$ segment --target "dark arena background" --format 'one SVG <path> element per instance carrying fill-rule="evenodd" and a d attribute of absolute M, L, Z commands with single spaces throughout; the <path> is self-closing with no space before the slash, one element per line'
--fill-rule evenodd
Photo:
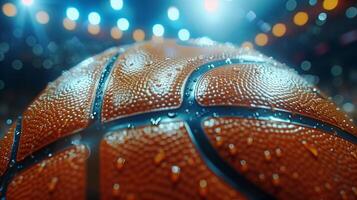
<path fill-rule="evenodd" d="M 138 41 L 150 40 L 156 37 L 175 38 L 186 40 L 190 38 L 205 37 L 218 41 L 250 46 L 293 67 L 309 81 L 315 84 L 349 114 L 357 120 L 356 104 L 357 100 L 357 2 L 350 0 L 346 1 L 328 0 L 324 1 L 312 0 L 271 0 L 267 1 L 253 0 L 194 0 L 173 1 L 169 0 L 151 1 L 132 0 L 78 1 L 18 0 L 18 1 L 1 1 L 0 30 L 0 135 L 3 135 L 16 117 L 46 85 L 71 67 L 83 60 L 112 46 L 128 44 Z"/>

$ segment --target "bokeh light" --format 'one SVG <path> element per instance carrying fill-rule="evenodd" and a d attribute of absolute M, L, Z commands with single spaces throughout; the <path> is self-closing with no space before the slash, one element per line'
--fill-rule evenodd
<path fill-rule="evenodd" d="M 155 24 L 152 29 L 153 33 L 155 36 L 159 36 L 160 37 L 164 35 L 165 30 L 163 26 L 164 25 L 159 24 Z"/>
<path fill-rule="evenodd" d="M 21 0 L 22 4 L 26 6 L 31 6 L 34 2 L 34 0 Z"/>
<path fill-rule="evenodd" d="M 204 0 L 204 7 L 206 11 L 210 12 L 214 12 L 218 10 L 219 5 L 219 1 L 217 0 Z"/>
<path fill-rule="evenodd" d="M 125 18 L 121 18 L 117 20 L 117 25 L 120 30 L 124 31 L 128 30 L 130 25 L 128 20 Z"/>
<path fill-rule="evenodd" d="M 297 12 L 294 16 L 293 21 L 296 25 L 301 26 L 305 25 L 308 21 L 309 17 L 307 13 L 302 11 L 301 12 Z"/>
<path fill-rule="evenodd" d="M 48 23 L 50 19 L 48 14 L 47 12 L 42 10 L 43 11 L 38 11 L 36 14 L 36 19 L 38 23 L 42 24 L 46 24 Z"/>
<path fill-rule="evenodd" d="M 95 35 L 99 34 L 100 32 L 100 26 L 99 25 L 89 24 L 88 25 L 87 29 L 90 34 Z"/>
<path fill-rule="evenodd" d="M 16 16 L 17 12 L 17 9 L 15 5 L 11 3 L 6 3 L 2 6 L 2 10 L 5 16 L 9 17 L 13 17 Z"/>
<path fill-rule="evenodd" d="M 123 7 L 123 0 L 110 0 L 110 4 L 113 9 L 116 10 L 121 10 Z"/>
<path fill-rule="evenodd" d="M 121 38 L 122 38 L 123 33 L 122 32 L 118 27 L 112 27 L 110 33 L 112 38 L 118 40 Z"/>
<path fill-rule="evenodd" d="M 190 32 L 186 29 L 180 29 L 178 33 L 178 38 L 183 41 L 185 41 L 189 39 L 190 39 Z"/>
<path fill-rule="evenodd" d="M 174 8 L 173 6 L 169 8 L 167 12 L 168 18 L 173 21 L 175 21 L 179 19 L 180 15 L 180 14 L 179 10 L 175 7 Z"/>
<path fill-rule="evenodd" d="M 259 46 L 263 46 L 267 45 L 268 41 L 268 37 L 267 34 L 263 33 L 260 33 L 256 35 L 255 39 L 255 43 Z"/>
<path fill-rule="evenodd" d="M 297 5 L 297 4 L 296 0 L 289 0 L 287 1 L 285 6 L 288 11 L 292 11 L 296 9 Z"/>
<path fill-rule="evenodd" d="M 79 13 L 78 9 L 77 9 L 73 7 L 68 7 L 70 8 L 67 8 L 66 12 L 67 18 L 69 18 L 71 20 L 76 21 L 79 17 Z"/>
<path fill-rule="evenodd" d="M 357 8 L 355 7 L 349 7 L 346 11 L 345 13 L 346 17 L 351 19 L 357 16 Z"/>
<path fill-rule="evenodd" d="M 324 6 L 322 7 L 326 10 L 332 10 L 336 8 L 337 6 L 339 1 L 337 0 L 324 0 L 322 5 Z"/>
<path fill-rule="evenodd" d="M 253 43 L 249 42 L 250 41 L 246 41 L 244 42 L 240 45 L 244 48 L 253 49 L 254 47 Z"/>
<path fill-rule="evenodd" d="M 76 22 L 67 18 L 66 17 L 63 21 L 63 25 L 65 29 L 70 30 L 70 31 L 75 29 L 76 27 Z"/>
<path fill-rule="evenodd" d="M 274 25 L 272 31 L 273 35 L 277 37 L 281 37 L 285 35 L 286 31 L 286 29 L 287 29 L 285 24 L 281 23 L 278 23 Z"/>
<path fill-rule="evenodd" d="M 94 25 L 98 25 L 100 23 L 101 19 L 100 15 L 96 12 L 90 12 L 88 16 L 88 20 L 90 24 Z"/>
<path fill-rule="evenodd" d="M 145 32 L 141 29 L 136 29 L 133 33 L 132 38 L 133 36 L 134 41 L 139 42 L 144 40 L 145 38 Z"/>

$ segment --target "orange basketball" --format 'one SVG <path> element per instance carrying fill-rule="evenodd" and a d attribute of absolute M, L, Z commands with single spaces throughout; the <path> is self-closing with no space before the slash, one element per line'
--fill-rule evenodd
<path fill-rule="evenodd" d="M 152 41 L 111 49 L 85 60 L 48 85 L 23 113 L 0 142 L 0 155 L 1 199 L 110 199 L 143 200 L 174 199 L 178 200 L 201 199 L 357 199 L 357 132 L 350 118 L 317 89 L 302 78 L 292 69 L 274 60 L 248 48 L 239 48 L 229 44 L 221 44 L 205 39 L 198 39 L 183 43 L 172 40 Z"/>

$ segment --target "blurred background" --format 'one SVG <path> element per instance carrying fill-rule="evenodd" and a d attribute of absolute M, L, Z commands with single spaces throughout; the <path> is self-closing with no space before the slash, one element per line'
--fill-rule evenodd
<path fill-rule="evenodd" d="M 150 40 L 154 37 L 177 38 L 184 41 L 190 38 L 207 37 L 217 41 L 252 47 L 293 67 L 310 82 L 316 85 L 336 102 L 346 112 L 356 120 L 357 112 L 357 1 L 349 0 L 240 0 L 122 0 L 81 1 L 77 0 L 9 0 L 0 2 L 1 11 L 0 16 L 0 137 L 13 121 L 48 83 L 79 62 L 112 46 L 132 43 L 136 41 Z"/>

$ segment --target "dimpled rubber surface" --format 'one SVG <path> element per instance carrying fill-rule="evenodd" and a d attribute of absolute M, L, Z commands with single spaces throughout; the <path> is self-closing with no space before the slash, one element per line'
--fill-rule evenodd
<path fill-rule="evenodd" d="M 267 107 L 267 108 L 284 110 L 292 113 L 296 113 L 304 115 L 339 126 L 339 127 L 357 135 L 357 131 L 353 124 L 351 119 L 344 113 L 331 101 L 323 97 L 316 88 L 310 85 L 301 77 L 291 69 L 277 65 L 267 64 L 245 64 L 243 65 L 234 65 L 216 69 L 209 71 L 200 79 L 197 87 L 196 96 L 198 102 L 203 106 L 226 105 L 235 105 L 251 107 Z"/>
<path fill-rule="evenodd" d="M 14 138 L 14 135 L 16 124 L 15 122 L 9 129 L 3 138 L 0 139 L 0 176 L 3 175 L 3 174 L 7 168 L 9 163 L 11 154 L 12 146 Z"/>
<path fill-rule="evenodd" d="M 182 46 L 178 45 L 172 39 L 164 42 L 158 42 L 146 43 L 134 46 L 121 55 L 115 65 L 108 84 L 104 98 L 102 116 L 103 121 L 107 121 L 133 114 L 147 112 L 155 110 L 163 110 L 178 107 L 182 100 L 183 83 L 191 72 L 199 66 L 206 62 L 227 57 L 249 56 L 256 55 L 256 52 L 237 48 L 227 45 L 218 45 L 213 48 L 206 47 Z"/>
<path fill-rule="evenodd" d="M 236 168 L 252 181 L 264 188 L 279 199 L 357 199 L 357 149 L 356 145 L 335 136 L 313 129 L 282 122 L 267 121 L 251 119 L 245 119 L 230 117 L 224 118 L 210 118 L 202 123 L 206 133 L 220 154 Z"/>
<path fill-rule="evenodd" d="M 51 199 L 62 200 L 73 199 L 77 200 L 85 198 L 86 172 L 86 168 L 85 161 L 89 153 L 87 148 L 83 144 L 66 149 L 50 158 L 46 159 L 15 176 L 8 188 L 7 194 L 6 196 L 8 200 L 20 200 L 33 199 L 40 200 Z"/>
<path fill-rule="evenodd" d="M 101 143 L 100 151 L 101 157 L 101 189 L 102 199 L 112 199 L 113 196 L 119 199 L 125 199 L 132 198 L 144 200 L 155 199 L 173 199 L 177 200 L 192 199 L 243 199 L 237 192 L 224 183 L 207 168 L 200 158 L 188 135 L 183 122 L 172 122 L 168 123 L 163 123 L 158 126 L 148 126 L 113 132 L 108 134 Z"/>
<path fill-rule="evenodd" d="M 23 115 L 22 127 L 22 132 L 17 158 L 19 160 L 46 145 L 64 136 L 86 127 L 89 123 L 93 99 L 95 94 L 95 89 L 104 65 L 115 52 L 115 47 L 97 56 L 89 58 L 62 75 L 59 79 L 49 84 L 39 97 L 30 105 Z"/>

